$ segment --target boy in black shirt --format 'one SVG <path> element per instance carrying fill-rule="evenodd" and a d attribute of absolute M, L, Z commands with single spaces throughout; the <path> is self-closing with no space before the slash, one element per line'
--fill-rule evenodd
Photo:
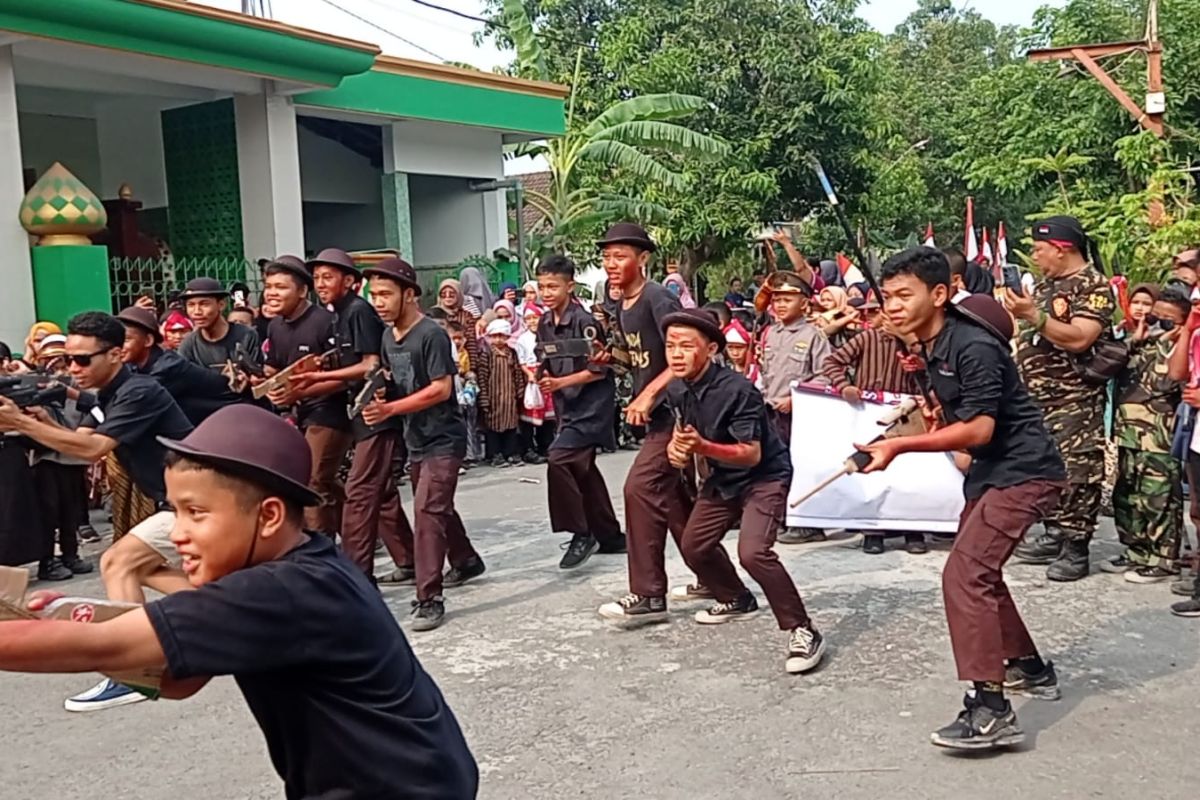
<path fill-rule="evenodd" d="M 1053 665 L 1041 659 L 1004 582 L 1002 568 L 1030 526 L 1054 509 L 1067 480 L 1065 466 L 1015 368 L 1008 341 L 998 332 L 1009 319 L 1001 307 L 985 298 L 979 308 L 997 319 L 993 324 L 977 324 L 981 311 L 966 312 L 950 304 L 950 268 L 945 256 L 933 248 L 919 247 L 899 253 L 884 263 L 881 279 L 886 314 L 897 332 L 921 341 L 927 373 L 945 422 L 928 433 L 888 439 L 858 448 L 873 457 L 863 473 L 885 469 L 897 455 L 908 452 L 968 452 L 973 458 L 964 483 L 965 504 L 953 547 L 943 572 L 944 603 L 959 679 L 973 682 L 975 688 L 955 722 L 931 734 L 934 745 L 958 749 L 987 749 L 1020 743 L 1025 738 L 1004 689 L 1045 699 L 1058 699 L 1059 691 Z"/>
<path fill-rule="evenodd" d="M 229 323 L 224 316 L 229 294 L 217 279 L 202 277 L 188 282 L 179 297 L 194 328 L 179 345 L 177 353 L 185 359 L 200 366 L 219 371 L 224 369 L 228 361 L 244 356 L 252 365 L 262 366 L 261 342 L 258 333 L 253 329 Z"/>
<path fill-rule="evenodd" d="M 166 475 L 169 497 L 178 514 L 172 537 L 194 591 L 181 591 L 100 624 L 37 620 L 0 623 L 0 669 L 32 672 L 125 671 L 166 667 L 162 696 L 180 700 L 196 693 L 215 675 L 233 675 L 266 738 L 269 754 L 290 798 L 421 798 L 456 800 L 476 797 L 478 770 L 456 720 L 435 683 L 419 664 L 380 596 L 356 568 L 338 555 L 328 539 L 303 532 L 301 507 L 320 501 L 307 487 L 310 453 L 302 436 L 274 414 L 247 404 L 219 410 L 183 441 L 160 440 L 172 452 Z M 51 596 L 32 597 L 31 609 L 42 608 Z"/>
<path fill-rule="evenodd" d="M 585 356 L 549 356 L 541 363 L 539 385 L 544 394 L 552 394 L 558 423 L 556 436 L 550 447 L 547 471 L 547 490 L 552 530 L 572 534 L 572 538 L 559 566 L 567 570 L 581 565 L 597 550 L 613 553 L 625 552 L 625 541 L 614 513 L 608 489 L 595 461 L 597 448 L 616 449 L 612 420 L 615 412 L 615 387 L 611 369 Z M 538 268 L 539 293 L 548 310 L 541 319 L 536 333 L 539 346 L 568 340 L 594 340 L 593 350 L 603 349 L 596 321 L 573 299 L 575 264 L 565 256 L 555 255 L 542 260 Z"/>
<path fill-rule="evenodd" d="M 416 592 L 412 615 L 414 630 L 425 631 L 441 626 L 445 614 L 443 586 L 458 586 L 484 573 L 485 565 L 471 544 L 454 503 L 459 471 L 467 449 L 467 431 L 453 385 L 457 369 L 452 353 L 451 341 L 445 331 L 421 312 L 418 301 L 421 291 L 414 268 L 399 258 L 385 259 L 365 271 L 373 305 L 385 323 L 393 325 L 390 333 L 383 336 L 382 359 L 391 372 L 391 380 L 400 393 L 400 400 L 375 400 L 364 411 L 362 420 L 372 427 L 394 417 L 403 417 L 414 497 L 415 546 Z M 443 576 L 441 567 L 448 558 L 451 567 Z"/>
<path fill-rule="evenodd" d="M 663 322 L 669 368 L 674 378 L 667 388 L 667 401 L 679 422 L 666 451 L 672 466 L 680 470 L 696 465 L 702 482 L 679 546 L 685 561 L 718 602 L 695 616 L 700 624 L 719 624 L 751 616 L 759 611 L 756 599 L 740 579 L 721 543 L 726 532 L 739 520 L 738 561 L 764 590 L 781 630 L 790 634 L 785 670 L 796 675 L 818 666 L 826 644 L 811 623 L 797 589 L 772 548 L 793 473 L 787 447 L 767 419 L 767 408 L 759 391 L 743 375 L 715 364 L 713 357 L 724 347 L 725 339 L 713 316 L 704 310 L 687 310 L 668 315 Z"/>
<path fill-rule="evenodd" d="M 341 380 L 326 380 L 313 383 L 291 382 L 269 393 L 267 397 L 278 409 L 296 408 L 297 422 L 312 450 L 312 475 L 309 484 L 322 499 L 318 506 L 306 510 L 306 526 L 334 538 L 341 527 L 341 509 L 345 491 L 336 476 L 353 439 L 346 410 L 346 383 Z M 339 349 L 332 312 L 310 303 L 308 297 L 312 287 L 312 278 L 304 264 L 297 259 L 280 258 L 264 266 L 264 299 L 274 316 L 268 328 L 266 372 L 273 375 L 308 355 L 320 356 Z"/>
<path fill-rule="evenodd" d="M 381 538 L 397 567 L 389 583 L 413 583 L 415 578 L 411 550 L 412 530 L 401 506 L 394 475 L 393 462 L 402 432 L 402 420 L 396 418 L 371 427 L 358 415 L 350 421 L 355 443 L 351 467 L 345 483 L 345 501 L 341 522 L 342 551 L 374 581 L 375 542 Z M 318 298 L 334 313 L 337 342 L 341 345 L 338 369 L 301 374 L 291 384 L 303 387 L 326 381 L 343 381 L 349 384 L 349 398 L 356 398 L 362 390 L 367 376 L 378 367 L 385 326 L 374 308 L 353 289 L 362 281 L 361 273 L 348 254 L 335 248 L 328 248 L 308 263 Z"/>
<path fill-rule="evenodd" d="M 598 244 L 610 285 L 622 290 L 617 321 L 632 365 L 634 398 L 629 404 L 625 415 L 631 426 L 645 426 L 647 433 L 626 479 L 624 487 L 630 593 L 614 602 L 603 605 L 598 612 L 605 618 L 638 624 L 666 620 L 667 580 L 664 563 L 665 542 L 668 529 L 679 544 L 691 507 L 687 482 L 668 461 L 666 449 L 671 437 L 672 415 L 661 397 L 672 376 L 667 368 L 661 324 L 666 315 L 681 309 L 678 299 L 662 285 L 646 280 L 646 269 L 656 246 L 642 227 L 631 223 L 617 223 Z"/>

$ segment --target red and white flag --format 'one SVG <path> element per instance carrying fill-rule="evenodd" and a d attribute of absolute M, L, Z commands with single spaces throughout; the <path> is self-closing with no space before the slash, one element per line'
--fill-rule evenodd
<path fill-rule="evenodd" d="M 836 259 L 838 268 L 843 280 L 844 286 L 850 286 L 857 283 L 865 282 L 865 277 L 861 270 L 848 259 L 844 254 L 839 252 Z"/>
<path fill-rule="evenodd" d="M 1004 222 L 1000 220 L 997 233 L 997 264 L 1002 266 L 1008 262 L 1008 249 L 1006 233 Z"/>
<path fill-rule="evenodd" d="M 986 266 L 990 268 L 993 264 L 993 253 L 989 238 L 989 232 L 985 225 L 982 231 L 982 240 L 978 262 L 982 265 Z"/>
<path fill-rule="evenodd" d="M 975 261 L 979 256 L 979 251 L 975 232 L 973 224 L 973 197 L 968 197 L 967 202 L 965 228 L 964 237 L 964 253 L 965 257 L 968 262 Z"/>
<path fill-rule="evenodd" d="M 934 236 L 934 231 L 931 220 L 928 224 L 923 245 L 927 247 L 936 247 Z"/>

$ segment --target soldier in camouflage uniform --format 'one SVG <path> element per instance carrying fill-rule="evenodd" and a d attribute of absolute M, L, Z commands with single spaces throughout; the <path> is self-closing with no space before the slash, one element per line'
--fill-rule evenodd
<path fill-rule="evenodd" d="M 1086 361 L 1092 346 L 1103 336 L 1110 336 L 1115 304 L 1106 279 L 1088 260 L 1090 241 L 1076 219 L 1070 217 L 1053 217 L 1034 225 L 1032 258 L 1043 274 L 1029 297 L 1005 291 L 1005 305 L 1019 322 L 1016 363 L 1031 395 L 1042 411 L 1047 429 L 1056 442 L 1067 466 L 1069 485 L 1054 513 L 1044 520 L 1045 533 L 1018 546 L 1014 557 L 1023 563 L 1049 564 L 1046 577 L 1055 581 L 1073 581 L 1085 577 L 1089 571 L 1088 546 L 1097 526 L 1104 475 L 1104 416 L 1108 387 L 1088 384 L 1081 375 L 1081 362 Z"/>
<path fill-rule="evenodd" d="M 1130 338 L 1131 361 L 1117 380 L 1114 433 L 1119 449 L 1117 480 L 1113 495 L 1114 517 L 1120 540 L 1127 548 L 1121 556 L 1100 565 L 1105 572 L 1124 573 L 1126 581 L 1137 583 L 1156 583 L 1170 579 L 1176 572 L 1174 562 L 1178 558 L 1183 528 L 1182 464 L 1170 454 L 1176 410 L 1181 399 L 1182 384 L 1169 376 L 1169 357 L 1185 329 L 1183 324 L 1190 311 L 1190 300 L 1178 291 L 1166 289 Z"/>

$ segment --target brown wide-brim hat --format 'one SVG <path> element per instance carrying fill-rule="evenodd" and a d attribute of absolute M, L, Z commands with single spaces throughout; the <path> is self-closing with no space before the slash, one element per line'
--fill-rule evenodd
<path fill-rule="evenodd" d="M 698 331 L 710 341 L 718 345 L 719 349 L 723 350 L 726 345 L 726 339 L 719 322 L 714 314 L 704 309 L 687 309 L 670 313 L 663 317 L 661 327 L 664 337 L 668 328 L 674 325 L 689 327 Z"/>
<path fill-rule="evenodd" d="M 155 313 L 147 309 L 136 306 L 129 306 L 116 315 L 117 319 L 127 326 L 131 326 L 153 335 L 155 343 L 161 343 L 162 336 Z"/>
<path fill-rule="evenodd" d="M 422 290 L 415 269 L 412 265 L 400 258 L 386 258 L 363 270 L 363 275 L 368 281 L 373 277 L 381 277 L 395 281 L 401 285 L 414 290 L 417 297 L 421 296 Z"/>
<path fill-rule="evenodd" d="M 1001 304 L 991 296 L 986 294 L 972 294 L 963 298 L 957 303 L 950 306 L 952 310 L 982 327 L 1006 345 L 1010 343 L 1015 332 L 1013 319 Z"/>
<path fill-rule="evenodd" d="M 627 244 L 651 252 L 657 251 L 657 246 L 646 231 L 638 224 L 627 222 L 621 222 L 610 227 L 603 238 L 596 242 L 597 249 L 601 249 L 608 245 L 617 244 Z"/>
<path fill-rule="evenodd" d="M 264 275 L 270 272 L 281 271 L 292 274 L 301 279 L 304 284 L 311 288 L 313 287 L 313 276 L 303 260 L 293 255 L 280 255 L 263 266 Z"/>
<path fill-rule="evenodd" d="M 304 506 L 318 506 L 322 498 L 307 486 L 311 469 L 311 451 L 303 435 L 279 416 L 259 407 L 247 404 L 235 404 L 222 408 L 211 415 L 182 440 L 156 437 L 166 449 L 211 466 L 218 471 L 259 484 L 270 491 Z"/>
<path fill-rule="evenodd" d="M 229 293 L 219 281 L 213 278 L 199 277 L 188 282 L 183 291 L 179 293 L 178 299 L 185 300 L 191 298 L 209 297 L 223 299 L 228 297 Z"/>
<path fill-rule="evenodd" d="M 311 274 L 319 266 L 327 266 L 335 268 L 358 279 L 362 279 L 362 273 L 349 254 L 339 248 L 326 248 L 315 257 L 307 262 L 306 267 Z"/>

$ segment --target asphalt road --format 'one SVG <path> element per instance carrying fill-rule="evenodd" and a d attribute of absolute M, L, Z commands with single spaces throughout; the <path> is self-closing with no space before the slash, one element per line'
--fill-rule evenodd
<path fill-rule="evenodd" d="M 410 638 L 461 720 L 482 772 L 481 797 L 503 800 L 567 798 L 707 799 L 841 798 L 1094 797 L 1194 798 L 1200 781 L 1197 759 L 1200 623 L 1170 617 L 1166 586 L 1137 586 L 1103 573 L 1071 585 L 1049 584 L 1038 567 L 1010 567 L 1009 582 L 1039 646 L 1058 666 L 1065 696 L 1059 703 L 1017 700 L 1019 718 L 1030 736 L 1023 748 L 1004 754 L 961 758 L 930 747 L 927 733 L 953 719 L 960 701 L 941 606 L 939 574 L 945 550 L 915 557 L 891 548 L 884 556 L 863 556 L 846 537 L 815 546 L 781 547 L 780 552 L 831 647 L 824 667 L 808 676 L 788 676 L 783 669 L 785 639 L 767 612 L 743 624 L 708 628 L 691 622 L 690 609 L 674 608 L 670 624 L 635 632 L 614 630 L 596 616 L 597 606 L 625 592 L 624 558 L 598 555 L 581 570 L 564 574 L 557 569 L 560 539 L 547 531 L 544 482 L 541 468 L 471 472 L 459 489 L 459 508 L 489 568 L 483 579 L 448 593 L 448 621 L 442 629 Z M 10 719 L 0 739 L 0 799 L 282 798 L 258 730 L 230 679 L 219 679 L 192 701 L 147 703 L 83 716 L 64 713 L 61 699 L 94 683 L 94 676 L 0 675 L 0 704 Z M 631 455 L 621 453 L 601 460 L 616 497 Z M 1094 560 L 1116 552 L 1110 521 L 1106 519 Z M 386 592 L 397 615 L 407 614 L 412 589 Z M 680 582 L 690 577 L 671 545 L 667 571 Z M 73 594 L 96 595 L 98 579 L 67 584 Z"/>

